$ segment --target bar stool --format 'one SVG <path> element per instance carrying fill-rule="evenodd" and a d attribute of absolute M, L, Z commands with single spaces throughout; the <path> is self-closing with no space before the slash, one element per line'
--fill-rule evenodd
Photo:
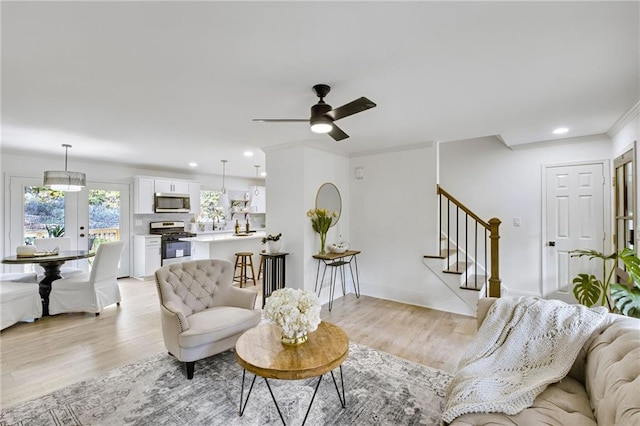
<path fill-rule="evenodd" d="M 251 275 L 250 279 L 254 281 L 254 285 L 256 285 L 256 278 L 252 259 L 253 255 L 253 252 L 239 252 L 235 253 L 236 258 L 235 260 L 234 277 L 233 282 L 239 282 L 241 288 L 247 282 L 249 278 L 247 273 L 250 266 Z M 238 269 L 240 267 L 239 275 L 235 275 Z"/>
<path fill-rule="evenodd" d="M 264 267 L 264 258 L 265 250 L 262 250 L 260 253 L 260 259 L 259 270 L 257 279 L 260 280 L 261 277 L 263 273 Z"/>

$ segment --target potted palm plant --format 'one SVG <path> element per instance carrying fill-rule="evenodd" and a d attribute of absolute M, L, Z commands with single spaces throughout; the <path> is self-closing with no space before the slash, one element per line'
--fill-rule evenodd
<path fill-rule="evenodd" d="M 626 248 L 624 250 L 607 255 L 595 250 L 578 250 L 572 251 L 572 257 L 587 257 L 591 260 L 596 259 L 602 259 L 602 279 L 590 274 L 578 274 L 573 280 L 573 293 L 578 302 L 589 307 L 599 304 L 606 307 L 611 311 L 617 311 L 624 315 L 633 317 L 640 318 L 640 260 L 632 249 Z M 628 276 L 626 283 L 620 284 L 616 283 L 614 279 L 619 260 L 625 265 Z"/>

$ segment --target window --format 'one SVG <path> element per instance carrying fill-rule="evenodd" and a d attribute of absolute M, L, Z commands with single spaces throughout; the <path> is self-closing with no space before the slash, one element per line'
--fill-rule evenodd
<path fill-rule="evenodd" d="M 88 250 L 96 250 L 100 243 L 110 241 L 116 241 L 120 240 L 120 191 L 102 190 L 91 189 L 88 194 L 89 214 L 89 239 Z"/>
<path fill-rule="evenodd" d="M 204 190 L 200 190 L 200 216 L 197 218 L 198 222 L 208 222 L 219 223 L 225 221 L 225 211 L 224 206 L 219 205 L 220 197 L 222 195 L 220 191 Z"/>
<path fill-rule="evenodd" d="M 39 186 L 25 186 L 24 195 L 24 229 L 25 243 L 29 244 L 33 244 L 35 238 L 59 237 L 64 236 L 65 230 L 65 192 L 52 190 Z"/>

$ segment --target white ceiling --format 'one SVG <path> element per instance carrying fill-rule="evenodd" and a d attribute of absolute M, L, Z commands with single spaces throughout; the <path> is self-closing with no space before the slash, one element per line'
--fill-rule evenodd
<path fill-rule="evenodd" d="M 561 125 L 571 129 L 562 139 L 604 133 L 640 99 L 640 2 L 224 2 L 1 2 L 2 28 L 2 148 L 5 152 L 38 151 L 46 155 L 63 156 L 62 143 L 71 143 L 70 166 L 75 158 L 99 159 L 145 167 L 189 170 L 188 161 L 199 162 L 198 173 L 221 173 L 221 159 L 228 159 L 227 173 L 239 176 L 255 176 L 254 163 L 264 167 L 264 154 L 260 148 L 282 144 L 306 144 L 350 155 L 433 141 L 447 141 L 497 135 L 509 146 L 557 139 L 550 131 Z M 365 95 L 379 106 L 336 123 L 352 137 L 341 142 L 311 132 L 307 123 L 254 123 L 251 118 L 308 118 L 310 106 L 318 101 L 310 87 L 319 82 L 333 87 L 325 101 L 335 107 Z M 250 160 L 241 155 L 246 149 L 256 153 Z"/>

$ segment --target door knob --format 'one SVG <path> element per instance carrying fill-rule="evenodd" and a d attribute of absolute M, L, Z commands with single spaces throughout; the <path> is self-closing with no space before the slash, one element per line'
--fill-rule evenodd
<path fill-rule="evenodd" d="M 85 237 L 85 234 L 82 233 L 78 236 L 82 237 Z"/>
<path fill-rule="evenodd" d="M 556 245 L 555 241 L 549 241 L 548 244 L 548 246 L 553 247 Z"/>

